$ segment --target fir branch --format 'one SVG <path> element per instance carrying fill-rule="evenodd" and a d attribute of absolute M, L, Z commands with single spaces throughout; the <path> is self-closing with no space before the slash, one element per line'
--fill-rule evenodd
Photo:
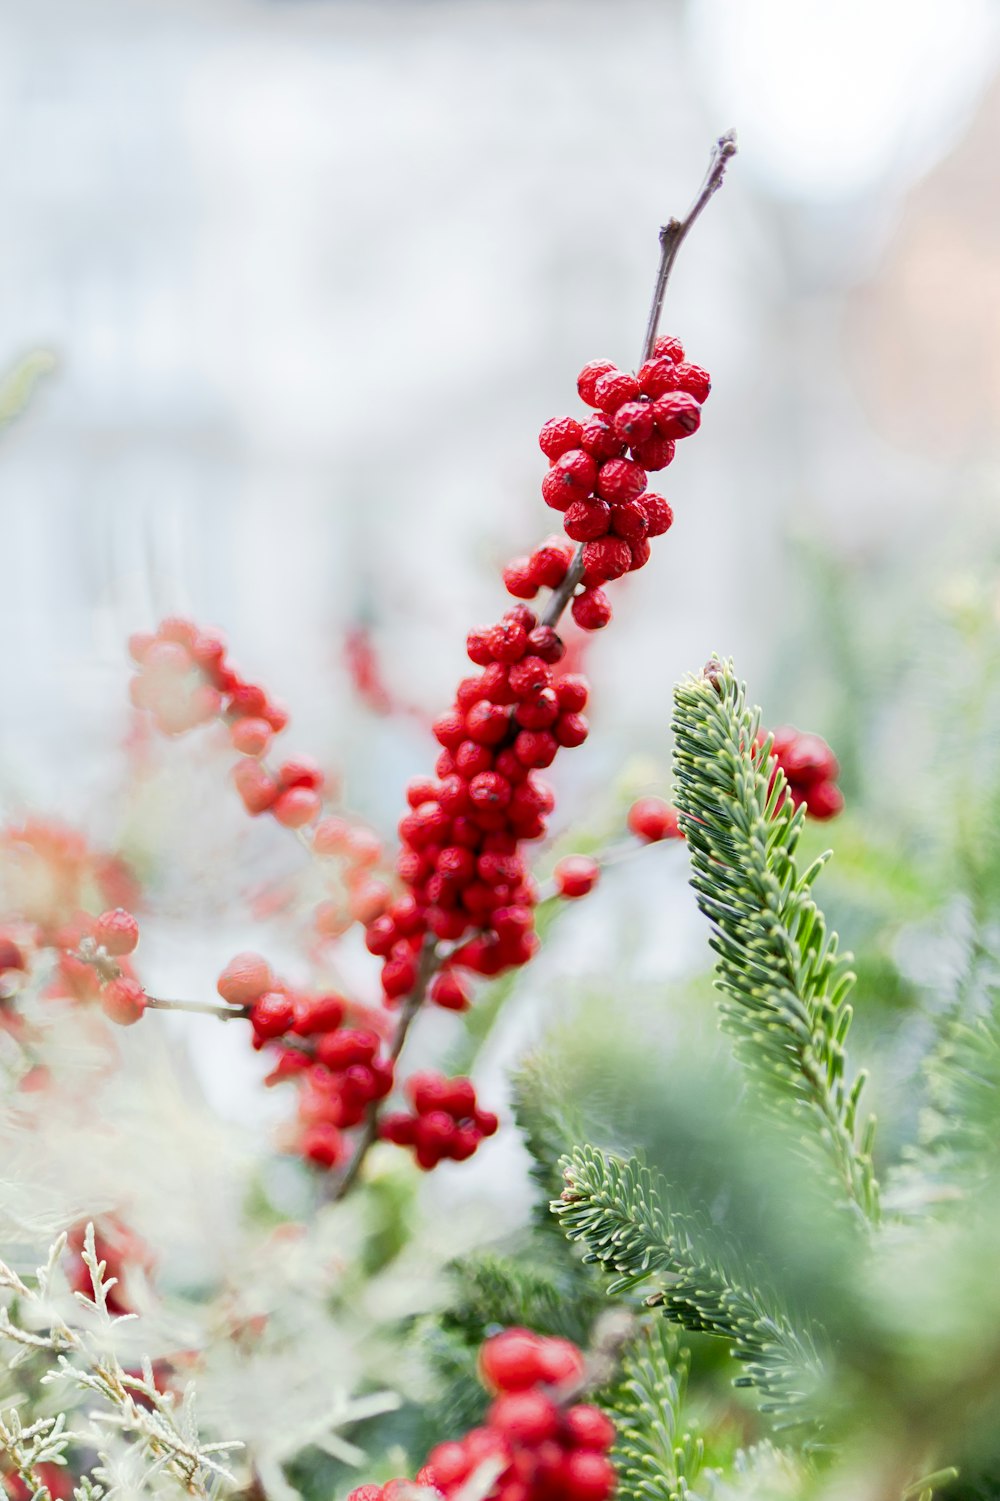
<path fill-rule="evenodd" d="M 733 1384 L 756 1388 L 763 1400 L 761 1406 L 781 1428 L 816 1421 L 810 1406 L 824 1376 L 813 1333 L 806 1327 L 797 1330 L 773 1297 L 756 1284 L 731 1247 L 724 1244 L 719 1233 L 676 1202 L 676 1196 L 636 1158 L 626 1161 L 606 1155 L 590 1145 L 577 1148 L 564 1165 L 566 1188 L 552 1207 L 569 1238 L 584 1243 L 586 1259 L 617 1275 L 607 1290 L 610 1295 L 630 1291 L 654 1277 L 660 1288 L 646 1297 L 647 1306 L 661 1308 L 666 1316 L 688 1330 L 721 1336 L 731 1341 L 733 1356 L 745 1364 L 745 1372 Z"/>
<path fill-rule="evenodd" d="M 683 1501 L 702 1468 L 704 1452 L 703 1441 L 686 1430 L 683 1413 L 689 1362 L 688 1352 L 679 1349 L 675 1333 L 663 1320 L 643 1328 L 624 1353 L 620 1381 L 604 1403 L 617 1428 L 618 1438 L 612 1455 L 618 1476 L 619 1501 Z"/>
<path fill-rule="evenodd" d="M 878 1192 L 871 1159 L 874 1119 L 858 1132 L 857 1111 L 865 1074 L 847 1084 L 844 1045 L 852 1014 L 846 998 L 854 980 L 809 891 L 827 856 L 801 871 L 795 857 L 805 811 L 793 810 L 784 776 L 770 754 L 770 741 L 757 745 L 761 713 L 747 704 L 745 687 L 736 681 L 731 665 L 712 661 L 701 677 L 688 679 L 675 689 L 673 722 L 675 799 L 688 846 L 699 907 L 711 921 L 724 1028 L 735 1038 L 736 1051 L 767 1106 L 782 1121 L 790 1121 L 809 1157 L 825 1165 L 848 1204 L 869 1222 L 878 1219 Z"/>
<path fill-rule="evenodd" d="M 997 1171 L 1000 1160 L 1000 990 L 993 991 L 988 1012 L 970 1020 L 957 1016 L 950 1017 L 938 1043 L 925 1063 L 931 1103 L 922 1123 L 920 1155 L 926 1165 L 933 1165 L 935 1175 L 961 1189 Z"/>
<path fill-rule="evenodd" d="M 513 1113 L 532 1161 L 531 1175 L 543 1198 L 541 1212 L 536 1219 L 541 1228 L 552 1226 L 547 1201 L 560 1192 L 562 1184 L 562 1163 L 565 1155 L 583 1135 L 582 1125 L 566 1099 L 567 1092 L 553 1076 L 556 1065 L 549 1056 L 534 1054 L 524 1059 L 511 1080 Z"/>

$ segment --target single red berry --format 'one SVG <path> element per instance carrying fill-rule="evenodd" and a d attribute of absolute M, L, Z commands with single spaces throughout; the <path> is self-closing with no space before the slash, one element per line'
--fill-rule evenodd
<path fill-rule="evenodd" d="M 120 957 L 133 953 L 139 941 L 139 926 L 133 915 L 122 907 L 102 913 L 94 922 L 93 937 L 111 956 Z"/>
<path fill-rule="evenodd" d="M 384 961 L 380 978 L 386 996 L 392 999 L 397 999 L 407 995 L 412 991 L 417 979 L 417 966 L 415 958 L 408 953 L 398 955 L 394 952 Z"/>
<path fill-rule="evenodd" d="M 257 815 L 265 811 L 273 805 L 279 793 L 278 785 L 275 781 L 256 760 L 247 759 L 240 762 L 233 768 L 232 777 L 248 814 Z"/>
<path fill-rule="evenodd" d="M 251 952 L 241 952 L 229 961 L 218 977 L 216 989 L 222 998 L 232 1005 L 250 1005 L 273 986 L 274 978 L 270 965 L 261 955 Z"/>
<path fill-rule="evenodd" d="M 469 738 L 483 746 L 495 746 L 505 738 L 509 725 L 509 717 L 506 709 L 502 706 L 482 699 L 467 712 L 465 723 L 466 733 Z M 458 753 L 456 753 L 456 764 L 460 764 L 458 760 Z"/>
<path fill-rule="evenodd" d="M 649 360 L 638 372 L 638 381 L 643 394 L 653 400 L 678 389 L 677 365 L 671 360 L 663 358 Z"/>
<path fill-rule="evenodd" d="M 572 491 L 573 495 L 585 495 L 593 489 L 597 476 L 597 463 L 584 449 L 574 449 L 565 453 L 555 462 L 549 472 L 558 475 L 561 483 Z"/>
<path fill-rule="evenodd" d="M 632 450 L 632 458 L 648 471 L 659 471 L 667 467 L 673 460 L 675 453 L 675 445 L 672 439 L 653 437 Z"/>
<path fill-rule="evenodd" d="M 232 746 L 242 754 L 255 757 L 263 755 L 267 750 L 273 737 L 273 731 L 267 720 L 262 718 L 240 718 L 231 726 L 230 735 Z"/>
<path fill-rule="evenodd" d="M 614 1423 L 601 1409 L 589 1404 L 575 1404 L 567 1409 L 563 1416 L 563 1430 L 574 1448 L 603 1452 L 609 1450 L 615 1442 L 616 1432 Z"/>
<path fill-rule="evenodd" d="M 585 677 L 579 674 L 566 674 L 555 681 L 555 690 L 562 710 L 573 713 L 583 710 L 586 706 L 589 695 L 589 686 Z"/>
<path fill-rule="evenodd" d="M 632 560 L 629 544 L 619 537 L 608 536 L 584 543 L 583 556 L 584 568 L 583 581 L 588 588 L 622 576 L 628 571 Z"/>
<path fill-rule="evenodd" d="M 564 520 L 564 526 L 567 536 L 578 542 L 584 542 L 605 536 L 611 525 L 611 508 L 605 501 L 596 497 L 574 500 L 566 509 Z"/>
<path fill-rule="evenodd" d="M 493 764 L 493 750 L 483 743 L 469 739 L 461 744 L 455 753 L 456 772 L 468 782 L 482 772 L 489 770 Z M 505 734 L 508 721 L 505 714 Z M 493 709 L 497 707 L 489 704 L 489 708 Z"/>
<path fill-rule="evenodd" d="M 843 795 L 832 781 L 820 781 L 805 787 L 804 800 L 807 812 L 810 816 L 819 820 L 824 820 L 834 817 L 842 811 L 844 804 Z"/>
<path fill-rule="evenodd" d="M 588 420 L 582 427 L 580 446 L 596 460 L 602 461 L 623 456 L 625 445 L 618 436 L 611 419 L 600 412 Z"/>
<path fill-rule="evenodd" d="M 687 392 L 677 391 L 658 399 L 653 405 L 657 437 L 678 440 L 695 432 L 700 425 L 701 419 L 701 409 L 697 400 Z"/>
<path fill-rule="evenodd" d="M 708 372 L 698 366 L 686 363 L 682 363 L 677 366 L 678 389 L 692 395 L 700 403 L 704 403 L 710 393 L 711 387 L 711 380 Z"/>
<path fill-rule="evenodd" d="M 685 355 L 684 348 L 680 340 L 674 336 L 666 335 L 661 335 L 656 340 L 653 347 L 653 357 L 659 359 L 664 358 L 669 359 L 677 363 L 683 362 Z"/>
<path fill-rule="evenodd" d="M 551 418 L 544 424 L 539 435 L 539 445 L 543 453 L 553 461 L 569 450 L 579 447 L 582 431 L 581 424 L 571 417 Z"/>
<path fill-rule="evenodd" d="M 572 557 L 572 550 L 563 538 L 550 537 L 532 554 L 530 559 L 533 577 L 540 586 L 556 588 L 562 583 Z"/>
<path fill-rule="evenodd" d="M 345 1003 L 342 997 L 332 994 L 301 998 L 295 1003 L 295 1018 L 292 1030 L 297 1036 L 312 1036 L 330 1032 L 340 1027 L 344 1019 L 345 1011 Z"/>
<path fill-rule="evenodd" d="M 566 1383 L 578 1381 L 585 1373 L 585 1362 L 581 1351 L 572 1341 L 558 1337 L 545 1337 L 542 1342 L 540 1361 L 543 1380 L 548 1384 L 560 1386 Z"/>
<path fill-rule="evenodd" d="M 536 768 L 544 768 L 552 764 L 558 751 L 558 744 L 554 736 L 546 730 L 530 730 L 524 729 L 518 734 L 514 744 L 515 753 L 525 766 Z"/>
<path fill-rule="evenodd" d="M 559 1410 L 552 1400 L 539 1391 L 529 1390 L 518 1392 L 508 1392 L 496 1399 L 489 1410 L 487 1417 L 488 1426 L 503 1435 L 516 1445 L 533 1448 L 556 1436 L 559 1426 Z"/>
<path fill-rule="evenodd" d="M 619 503 L 634 499 L 641 495 L 646 486 L 646 472 L 640 465 L 624 459 L 613 459 L 602 465 L 597 476 L 596 486 L 599 496 L 612 503 Z"/>
<path fill-rule="evenodd" d="M 632 555 L 629 571 L 635 571 L 643 567 L 648 562 L 651 555 L 651 548 L 648 539 L 644 538 L 629 543 Z"/>
<path fill-rule="evenodd" d="M 273 806 L 273 814 L 276 820 L 284 826 L 295 829 L 300 828 L 311 822 L 321 810 L 322 801 L 318 792 L 307 786 L 295 785 L 280 793 Z"/>
<path fill-rule="evenodd" d="M 585 717 L 579 713 L 561 713 L 554 726 L 553 733 L 560 746 L 571 748 L 578 746 L 586 740 L 589 732 L 589 726 Z"/>
<path fill-rule="evenodd" d="M 452 971 L 442 971 L 433 979 L 429 992 L 431 1001 L 443 1009 L 455 1011 L 466 1011 L 471 1003 L 468 989 Z"/>
<path fill-rule="evenodd" d="M 642 540 L 647 536 L 649 525 L 648 515 L 643 505 L 643 496 L 637 499 L 617 505 L 613 508 L 611 516 L 611 529 L 615 535 L 630 543 Z"/>
<path fill-rule="evenodd" d="M 445 749 L 454 750 L 466 737 L 466 732 L 464 715 L 457 710 L 452 709 L 440 716 L 433 724 L 432 729 L 436 739 Z"/>
<path fill-rule="evenodd" d="M 485 666 L 493 660 L 493 655 L 490 642 L 492 628 L 486 627 L 471 630 L 467 636 L 467 654 L 472 662 L 477 665 Z"/>
<path fill-rule="evenodd" d="M 648 796 L 639 799 L 631 805 L 627 819 L 628 828 L 635 836 L 647 843 L 680 836 L 679 822 L 676 810 L 662 799 L 654 796 Z"/>
<path fill-rule="evenodd" d="M 252 1004 L 250 1015 L 250 1019 L 254 1032 L 259 1039 L 270 1039 L 282 1035 L 292 1027 L 295 1019 L 295 1006 L 291 997 L 281 991 L 268 991 Z"/>
<path fill-rule="evenodd" d="M 573 618 L 582 629 L 593 630 L 602 628 L 608 624 L 612 617 L 611 605 L 604 591 L 599 588 L 590 588 L 573 599 L 571 610 Z"/>
<path fill-rule="evenodd" d="M 310 756 L 301 755 L 288 759 L 279 766 L 277 776 L 282 788 L 303 787 L 315 790 L 321 788 L 324 782 L 324 773 L 315 760 Z"/>
<path fill-rule="evenodd" d="M 623 444 L 633 447 L 646 441 L 654 435 L 654 418 L 652 410 L 648 403 L 636 401 L 630 401 L 618 408 L 614 415 L 613 423 L 615 432 Z"/>
<path fill-rule="evenodd" d="M 101 992 L 101 1004 L 105 1014 L 109 1019 L 120 1025 L 127 1026 L 135 1024 L 142 1016 L 146 1007 L 146 999 L 142 986 L 134 979 L 121 977 L 113 980 L 103 986 Z"/>
<path fill-rule="evenodd" d="M 481 1347 L 479 1355 L 479 1368 L 482 1381 L 487 1388 L 495 1392 L 524 1392 L 537 1385 L 542 1379 L 540 1352 L 542 1343 L 538 1336 L 523 1328 L 511 1328 L 486 1340 Z"/>
<path fill-rule="evenodd" d="M 646 491 L 640 498 L 640 503 L 648 521 L 648 529 L 647 536 L 651 538 L 665 533 L 672 524 L 674 519 L 672 509 L 665 498 L 653 492 Z"/>
<path fill-rule="evenodd" d="M 511 561 L 503 570 L 503 582 L 507 592 L 516 598 L 531 599 L 537 595 L 539 586 L 531 559 L 524 555 Z"/>
<path fill-rule="evenodd" d="M 573 1449 L 564 1454 L 559 1465 L 559 1491 L 569 1501 L 608 1501 L 616 1488 L 616 1474 L 613 1464 L 606 1456 L 587 1449 Z"/>
<path fill-rule="evenodd" d="M 557 889 L 562 896 L 572 899 L 581 897 L 589 893 L 597 883 L 600 873 L 599 864 L 593 859 L 586 856 L 571 856 L 565 857 L 557 863 L 553 875 Z"/>
<path fill-rule="evenodd" d="M 497 661 L 510 665 L 519 661 L 525 652 L 528 632 L 524 625 L 519 622 L 504 620 L 489 630 L 489 642 L 493 658 Z"/>
<path fill-rule="evenodd" d="M 334 1167 L 344 1158 L 346 1149 L 344 1139 L 337 1127 L 329 1122 L 316 1122 L 303 1133 L 300 1150 L 304 1158 L 318 1167 L 329 1169 Z M 381 1489 L 376 1486 L 368 1485 L 357 1488 L 350 1496 L 361 1501 L 376 1501 L 381 1495 Z"/>
<path fill-rule="evenodd" d="M 790 782 L 808 784 L 835 779 L 839 772 L 838 762 L 831 749 L 821 737 L 813 734 L 799 733 L 779 757 L 781 766 Z"/>
<path fill-rule="evenodd" d="M 560 661 L 565 654 L 566 648 L 561 638 L 552 626 L 543 625 L 537 627 L 528 634 L 527 650 L 550 665 Z"/>
<path fill-rule="evenodd" d="M 507 806 L 511 800 L 512 790 L 510 782 L 495 771 L 484 771 L 471 779 L 469 783 L 469 796 L 474 807 L 478 809 L 486 809 L 490 808 L 501 809 Z"/>
<path fill-rule="evenodd" d="M 624 404 L 635 402 L 640 394 L 639 386 L 635 376 L 629 372 L 614 370 L 606 373 L 597 379 L 594 390 L 597 405 L 603 411 L 610 414 L 616 413 Z"/>
<path fill-rule="evenodd" d="M 596 395 L 596 385 L 598 380 L 606 374 L 616 369 L 613 362 L 605 360 L 596 360 L 588 363 L 579 374 L 577 381 L 577 390 L 582 400 L 591 407 L 597 406 Z"/>
<path fill-rule="evenodd" d="M 525 730 L 545 730 L 554 724 L 559 714 L 559 704 L 555 692 L 550 688 L 546 687 L 524 698 L 518 705 L 514 714 L 515 721 Z"/>
<path fill-rule="evenodd" d="M 517 699 L 528 697 L 549 686 L 551 682 L 551 675 L 548 665 L 538 656 L 526 656 L 510 670 L 509 682 L 510 687 Z"/>

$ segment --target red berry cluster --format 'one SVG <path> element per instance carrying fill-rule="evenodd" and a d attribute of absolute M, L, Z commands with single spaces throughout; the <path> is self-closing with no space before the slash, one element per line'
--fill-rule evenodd
<path fill-rule="evenodd" d="M 416 1163 L 424 1170 L 431 1170 L 442 1160 L 464 1161 L 473 1155 L 482 1139 L 495 1133 L 499 1124 L 495 1114 L 478 1108 L 475 1089 L 471 1081 L 464 1077 L 446 1078 L 432 1071 L 412 1075 L 407 1084 L 407 1093 L 413 1105 L 413 1113 L 401 1112 L 385 1115 L 379 1125 L 379 1136 L 398 1145 L 413 1148 Z"/>
<path fill-rule="evenodd" d="M 597 1406 L 571 1401 L 585 1373 L 582 1353 L 568 1340 L 540 1336 L 524 1329 L 510 1329 L 485 1342 L 479 1360 L 484 1383 L 497 1394 L 483 1424 L 456 1440 L 437 1445 L 416 1477 L 417 1484 L 431 1488 L 450 1501 L 481 1471 L 492 1477 L 485 1501 L 609 1501 L 617 1482 L 609 1452 L 616 1436 L 613 1423 Z M 392 1482 L 380 1492 L 380 1501 L 392 1501 L 401 1494 L 398 1482 Z M 370 1486 L 354 1491 L 348 1501 L 377 1501 Z"/>
<path fill-rule="evenodd" d="M 670 336 L 657 339 L 652 356 L 635 375 L 601 359 L 586 365 L 576 383 L 580 397 L 595 413 L 582 422 L 572 417 L 551 418 L 542 428 L 538 443 L 551 463 L 541 485 L 545 503 L 563 514 L 565 535 L 582 546 L 582 590 L 572 601 L 572 616 L 583 629 L 594 630 L 609 623 L 612 608 L 601 585 L 643 567 L 650 557 L 650 539 L 668 531 L 674 516 L 665 498 L 646 490 L 648 472 L 664 469 L 674 457 L 676 441 L 697 431 L 711 382 L 705 371 L 686 362 L 680 341 Z M 537 554 L 516 560 L 504 574 L 508 589 L 518 598 L 531 598 L 547 580 Z"/>
<path fill-rule="evenodd" d="M 132 1025 L 143 1016 L 146 1006 L 145 991 L 131 970 L 126 957 L 134 952 L 139 940 L 139 926 L 134 916 L 122 907 L 102 913 L 96 919 L 82 913 L 57 934 L 59 984 L 79 1000 L 98 999 L 107 1017 L 120 1025 Z"/>
<path fill-rule="evenodd" d="M 781 727 L 773 732 L 772 752 L 787 780 L 789 793 L 794 806 L 804 804 L 808 815 L 819 820 L 832 818 L 842 811 L 844 799 L 835 781 L 839 773 L 839 765 L 831 749 L 821 737 L 789 727 Z M 762 732 L 758 742 L 762 744 L 766 737 Z"/>
<path fill-rule="evenodd" d="M 154 634 L 136 633 L 129 639 L 130 652 L 139 669 L 130 689 L 134 705 L 152 712 L 157 727 L 166 734 L 180 734 L 219 715 L 228 723 L 233 746 L 244 758 L 234 767 L 233 780 L 247 811 L 253 816 L 268 811 L 286 827 L 299 828 L 314 821 L 322 806 L 323 773 L 311 757 L 292 756 L 270 772 L 261 761 L 288 722 L 288 714 L 263 688 L 244 679 L 228 661 L 224 639 L 217 632 L 200 630 L 193 622 L 172 616 L 161 623 Z"/>

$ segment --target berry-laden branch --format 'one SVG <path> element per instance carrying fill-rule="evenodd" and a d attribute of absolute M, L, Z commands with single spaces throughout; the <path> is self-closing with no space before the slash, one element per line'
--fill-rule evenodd
<path fill-rule="evenodd" d="M 315 1167 L 340 1171 L 333 1197 L 348 1193 L 378 1137 L 410 1149 L 421 1169 L 468 1158 L 497 1127 L 497 1117 L 479 1106 L 471 1081 L 427 1072 L 407 1079 L 410 1110 L 382 1112 L 397 1083 L 397 1064 L 414 1020 L 426 1002 L 458 1012 L 470 1006 L 470 976 L 493 977 L 528 963 L 538 948 L 534 911 L 541 895 L 526 862 L 527 846 L 545 835 L 555 795 L 538 774 L 588 737 L 586 679 L 573 670 L 557 627 L 567 606 L 581 631 L 600 630 L 613 618 L 605 586 L 649 562 L 652 539 L 667 532 L 674 518 L 669 501 L 647 489 L 648 475 L 671 464 L 678 442 L 698 430 L 711 383 L 707 372 L 688 361 L 678 338 L 655 336 L 666 284 L 680 244 L 720 183 L 736 144 L 728 135 L 720 140 L 705 185 L 687 216 L 665 226 L 642 363 L 635 374 L 598 359 L 581 370 L 576 389 L 589 412 L 545 422 L 538 443 L 549 464 L 540 486 L 544 502 L 561 516 L 564 531 L 504 568 L 504 585 L 516 602 L 496 624 L 471 631 L 465 644 L 476 672 L 460 681 L 452 708 L 433 723 L 440 750 L 432 775 L 410 781 L 395 872 L 403 895 L 371 877 L 382 850 L 376 837 L 340 816 L 323 816 L 323 773 L 307 757 L 289 757 L 272 769 L 264 761 L 288 721 L 282 706 L 234 670 L 221 637 L 175 617 L 129 642 L 138 669 L 131 696 L 165 734 L 179 735 L 213 719 L 222 722 L 239 757 L 233 777 L 248 813 L 269 813 L 325 859 L 339 858 L 350 899 L 342 915 L 365 924 L 367 949 L 381 962 L 381 1005 L 373 1008 L 336 994 L 309 994 L 282 981 L 260 954 L 237 954 L 216 984 L 226 1008 L 149 997 L 128 964 L 139 930 L 128 911 L 106 913 L 59 946 L 63 976 L 80 983 L 116 1023 L 134 1024 L 147 1009 L 187 1010 L 249 1020 L 254 1046 L 276 1057 L 267 1083 L 296 1082 L 299 1124 L 288 1143 Z M 642 799 L 629 814 L 631 831 L 646 842 L 678 834 L 673 812 L 657 799 Z M 555 887 L 563 897 L 581 897 L 593 886 L 596 872 L 577 863 L 557 869 Z M 339 908 L 322 936 L 332 939 L 344 931 Z M 526 603 L 545 589 L 552 594 L 538 613 Z"/>

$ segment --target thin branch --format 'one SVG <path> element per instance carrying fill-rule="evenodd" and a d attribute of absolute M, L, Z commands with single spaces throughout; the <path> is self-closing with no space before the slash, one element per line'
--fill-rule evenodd
<path fill-rule="evenodd" d="M 668 280 L 681 245 L 693 225 L 717 190 L 721 187 L 728 162 L 737 151 L 735 132 L 731 130 L 720 136 L 714 148 L 708 171 L 699 193 L 684 219 L 671 218 L 659 231 L 660 261 L 642 349 L 641 364 L 650 358 L 656 339 Z"/>
<path fill-rule="evenodd" d="M 440 954 L 434 940 L 428 935 L 421 952 L 416 981 L 402 1008 L 390 1051 L 390 1057 L 394 1064 L 403 1050 L 409 1030 L 426 997 L 428 987 L 439 966 Z M 367 1154 L 377 1139 L 379 1106 L 377 1102 L 371 1102 L 362 1132 L 357 1142 L 353 1156 L 331 1197 L 334 1203 L 343 1199 L 357 1179 Z"/>
<path fill-rule="evenodd" d="M 234 1019 L 246 1019 L 250 1014 L 250 1007 L 180 999 L 174 999 L 154 997 L 147 994 L 144 1001 L 147 1009 L 156 1009 L 214 1016 L 221 1021 L 228 1021 Z"/>

